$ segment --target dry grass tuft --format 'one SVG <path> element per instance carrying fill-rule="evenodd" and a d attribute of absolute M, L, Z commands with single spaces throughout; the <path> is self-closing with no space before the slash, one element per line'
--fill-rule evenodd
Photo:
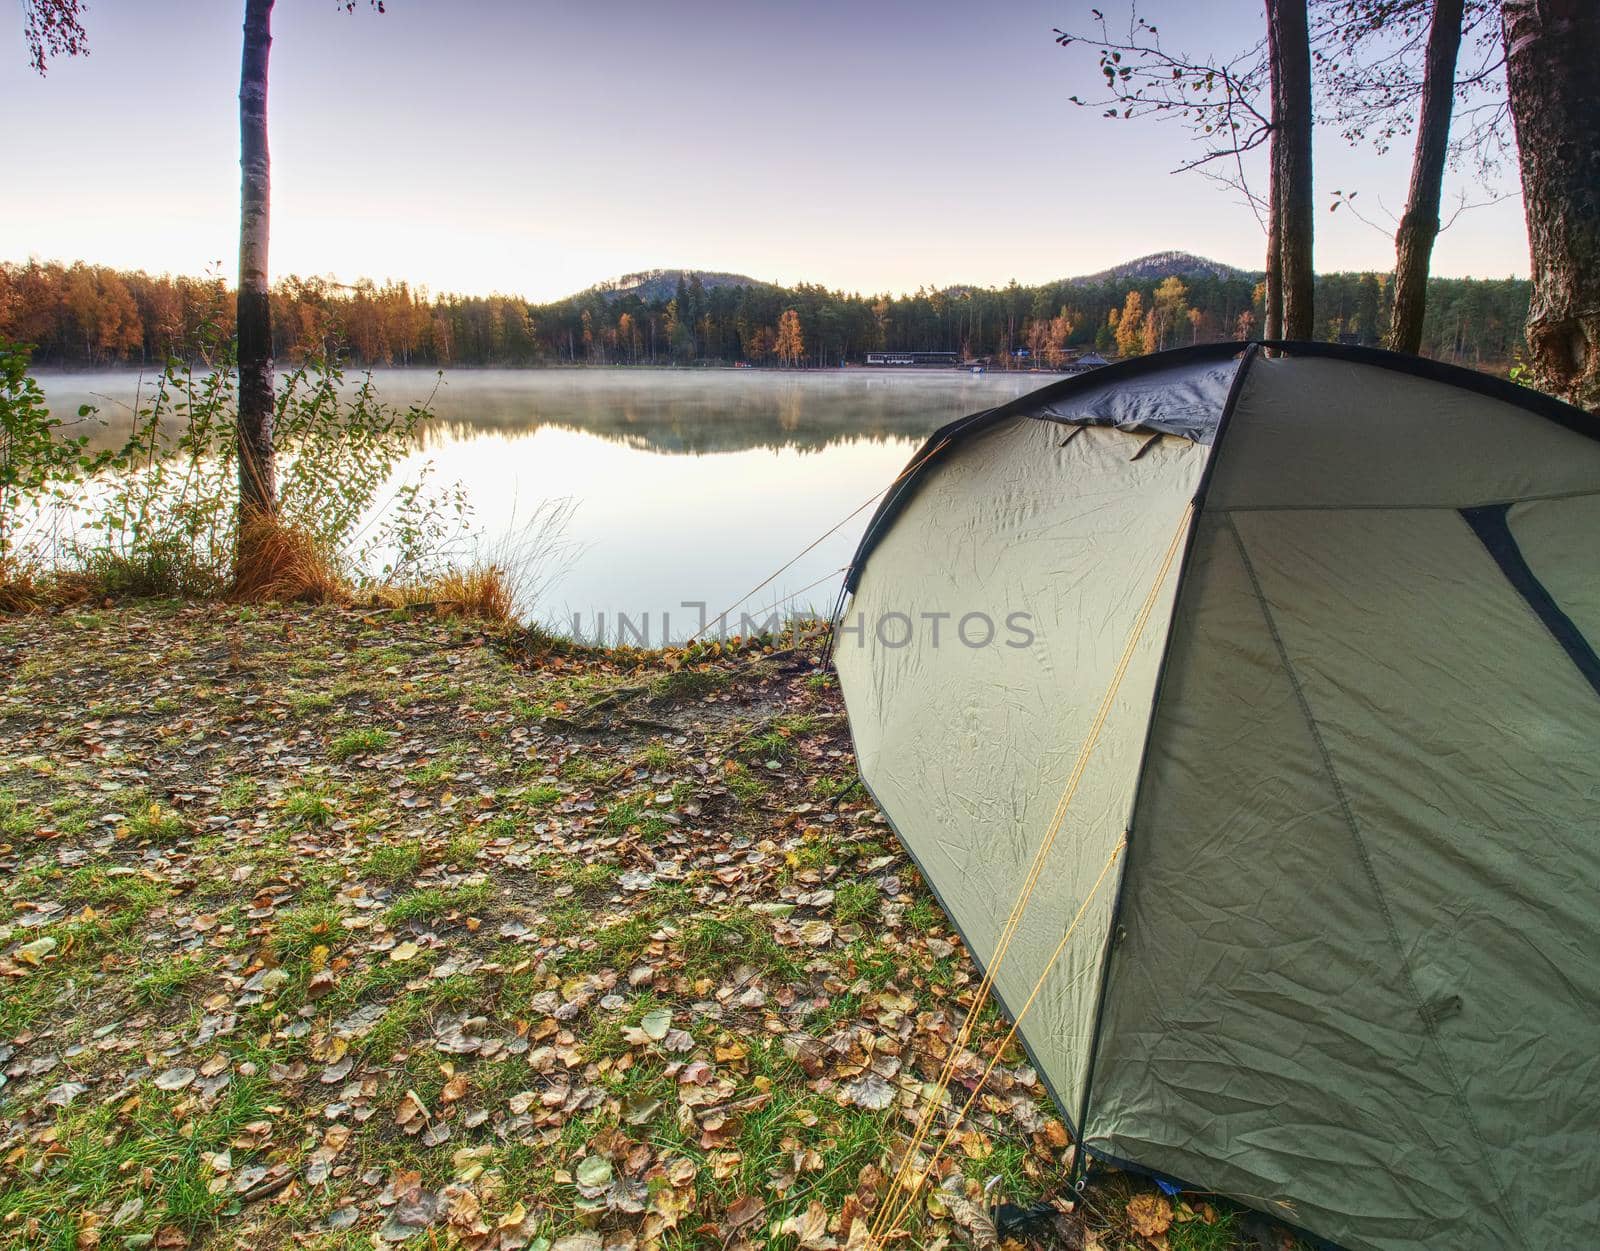
<path fill-rule="evenodd" d="M 302 602 L 318 603 L 341 602 L 349 598 L 349 587 L 336 562 L 323 543 L 305 528 L 291 525 L 276 517 L 247 521 L 241 534 L 233 591 L 235 598 L 250 601 Z"/>
<path fill-rule="evenodd" d="M 33 569 L 13 563 L 0 563 L 0 614 L 16 614 L 34 611 L 43 606 L 48 598 L 46 587 L 42 583 Z"/>
<path fill-rule="evenodd" d="M 447 569 L 423 586 L 411 589 L 406 598 L 413 604 L 428 603 L 443 611 L 498 626 L 510 625 L 515 619 L 515 589 L 506 571 L 496 564 L 478 564 L 467 567 Z"/>
<path fill-rule="evenodd" d="M 474 564 L 469 566 L 448 568 L 424 580 L 376 585 L 370 589 L 371 602 L 378 605 L 470 618 L 495 626 L 507 626 L 516 623 L 516 588 L 506 572 L 496 564 Z"/>

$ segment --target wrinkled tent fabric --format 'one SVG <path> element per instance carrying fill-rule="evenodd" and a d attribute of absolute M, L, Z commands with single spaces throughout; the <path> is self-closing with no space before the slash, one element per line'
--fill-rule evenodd
<path fill-rule="evenodd" d="M 1581 412 L 1479 374 L 1368 350 L 1288 343 L 1269 355 L 1237 343 L 1161 354 L 1066 381 L 940 431 L 870 524 L 850 573 L 834 652 L 864 779 L 978 960 L 987 963 L 1174 528 L 1195 500 L 1182 559 L 1167 578 L 994 989 L 1009 1013 L 1044 979 L 1019 1035 L 1088 1153 L 1226 1195 L 1345 1248 L 1589 1247 L 1600 1224 L 1600 767 L 1600 429 Z M 1117 842 L 1128 850 L 1055 966 L 1046 961 Z"/>

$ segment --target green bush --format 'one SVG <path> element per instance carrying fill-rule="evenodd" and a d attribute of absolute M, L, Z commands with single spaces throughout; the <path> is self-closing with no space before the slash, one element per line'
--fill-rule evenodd
<path fill-rule="evenodd" d="M 170 359 L 137 413 L 132 436 L 110 463 L 114 470 L 88 524 L 97 535 L 75 553 L 79 563 L 111 590 L 168 595 L 212 594 L 230 585 L 237 542 L 237 379 L 232 348 L 210 325 L 202 331 L 200 365 Z M 348 389 L 343 371 L 332 360 L 310 359 L 278 380 L 273 422 L 277 457 L 278 519 L 289 531 L 303 533 L 343 573 L 357 577 L 385 555 L 384 577 L 424 565 L 467 515 L 459 489 L 442 500 L 427 491 L 427 477 L 401 485 L 383 509 L 378 498 L 432 413 L 420 405 L 401 411 L 380 403 L 370 374 Z"/>
<path fill-rule="evenodd" d="M 26 372 L 32 348 L 0 337 L 0 583 L 26 570 L 38 557 L 33 523 L 43 506 L 69 501 L 86 480 L 109 460 L 109 456 L 88 453 L 89 434 L 69 434 L 70 424 L 50 415 L 40 385 Z M 78 413 L 79 421 L 91 419 L 94 410 L 85 405 Z"/>
<path fill-rule="evenodd" d="M 129 595 L 207 595 L 231 588 L 238 544 L 236 419 L 238 400 L 234 344 L 221 333 L 221 284 L 186 359 L 170 359 L 138 402 L 128 440 L 117 450 L 90 454 L 88 434 L 70 434 L 68 424 L 50 416 L 44 394 L 27 370 L 29 349 L 0 339 L 0 584 L 39 569 L 86 574 L 94 590 Z M 395 486 L 395 475 L 433 415 L 425 404 L 399 409 L 381 403 L 370 374 L 350 385 L 334 359 L 311 359 L 278 378 L 274 410 L 279 522 L 284 533 L 302 537 L 340 577 L 358 581 L 419 582 L 442 572 L 453 545 L 469 531 L 470 509 L 461 486 L 435 490 L 427 468 Z"/>

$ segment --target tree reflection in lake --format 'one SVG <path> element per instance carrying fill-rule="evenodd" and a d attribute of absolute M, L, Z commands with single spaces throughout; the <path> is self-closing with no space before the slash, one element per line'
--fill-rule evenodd
<path fill-rule="evenodd" d="M 555 627 L 615 638 L 619 613 L 636 624 L 647 615 L 650 641 L 687 636 L 698 624 L 696 602 L 718 613 L 892 481 L 928 432 L 949 421 L 1052 382 L 1049 376 L 1013 374 L 974 376 L 953 370 L 921 372 L 858 369 L 832 372 L 713 370 L 464 370 L 447 373 L 443 386 L 427 371 L 383 370 L 374 374 L 382 400 L 399 407 L 430 398 L 438 419 L 401 472 L 414 475 L 427 463 L 438 482 L 464 484 L 486 549 L 514 560 L 541 501 L 571 500 L 566 568 L 537 614 Z M 780 605 L 784 610 L 828 606 L 838 583 L 828 576 L 846 562 L 872 510 L 866 509 L 743 608 L 763 609 L 821 579 L 821 584 Z M 70 412 L 80 403 L 94 403 L 112 424 L 104 436 L 112 441 L 134 397 L 137 375 L 120 373 L 39 375 L 55 412 Z"/>

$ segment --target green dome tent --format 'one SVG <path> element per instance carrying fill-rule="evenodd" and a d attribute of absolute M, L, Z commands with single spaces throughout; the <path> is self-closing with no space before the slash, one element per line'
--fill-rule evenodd
<path fill-rule="evenodd" d="M 1204 346 L 1127 361 L 1061 383 L 939 430 L 892 488 L 866 532 L 846 580 L 834 651 L 863 778 L 979 962 L 988 966 L 1063 794 L 1071 799 L 993 982 L 1027 1049 L 1088 1155 L 1228 1196 L 1346 1248 L 1591 1247 L 1600 1228 L 1600 421 L 1544 396 L 1470 371 L 1372 350 L 1294 343 Z"/>

